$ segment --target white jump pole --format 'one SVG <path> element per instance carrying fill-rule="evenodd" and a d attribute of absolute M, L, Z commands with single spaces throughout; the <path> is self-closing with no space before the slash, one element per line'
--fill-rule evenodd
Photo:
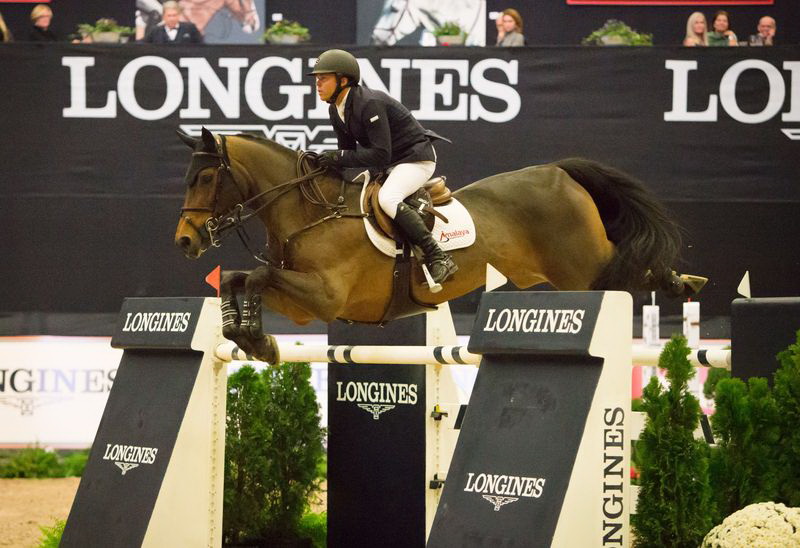
<path fill-rule="evenodd" d="M 480 362 L 481 355 L 469 352 L 466 346 L 451 345 L 439 346 L 356 346 L 304 345 L 286 344 L 278 342 L 279 359 L 284 362 L 324 362 L 345 364 L 366 363 L 397 364 L 422 364 L 475 365 Z M 731 353 L 729 349 L 709 349 L 693 349 L 687 357 L 694 367 L 707 366 L 718 368 L 730 369 Z M 655 366 L 664 347 L 633 345 L 632 365 Z M 222 361 L 255 361 L 250 358 L 231 341 L 217 345 L 216 356 Z"/>

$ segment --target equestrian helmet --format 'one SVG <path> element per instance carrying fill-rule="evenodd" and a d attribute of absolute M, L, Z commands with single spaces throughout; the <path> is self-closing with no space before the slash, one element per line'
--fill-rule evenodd
<path fill-rule="evenodd" d="M 313 75 L 325 73 L 337 73 L 348 77 L 352 85 L 358 84 L 360 80 L 360 69 L 357 60 L 353 55 L 346 51 L 338 49 L 332 49 L 326 51 L 320 55 L 309 75 Z"/>

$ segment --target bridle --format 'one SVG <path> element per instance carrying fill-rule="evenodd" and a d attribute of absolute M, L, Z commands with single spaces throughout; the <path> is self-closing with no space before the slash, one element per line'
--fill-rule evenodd
<path fill-rule="evenodd" d="M 299 150 L 296 165 L 296 171 L 300 176 L 270 188 L 248 198 L 236 181 L 229 159 L 225 135 L 218 135 L 217 152 L 193 151 L 193 157 L 209 158 L 218 160 L 214 201 L 211 206 L 181 207 L 181 214 L 184 219 L 202 238 L 208 240 L 210 246 L 220 247 L 222 240 L 234 229 L 243 244 L 257 261 L 269 264 L 268 260 L 264 255 L 253 250 L 249 238 L 244 230 L 244 224 L 257 215 L 280 197 L 297 187 L 307 202 L 328 210 L 329 214 L 307 225 L 291 234 L 281 242 L 284 248 L 299 233 L 332 219 L 347 217 L 363 218 L 365 214 L 346 213 L 347 208 L 344 195 L 346 182 L 343 178 L 337 202 L 328 202 L 315 178 L 327 171 L 318 166 L 317 153 Z M 224 182 L 223 175 L 228 178 L 239 194 L 241 201 L 224 213 L 216 214 L 218 204 Z M 187 212 L 208 212 L 210 216 L 202 227 L 198 227 L 188 216 L 183 216 Z M 281 253 L 281 268 L 285 267 L 285 254 Z"/>

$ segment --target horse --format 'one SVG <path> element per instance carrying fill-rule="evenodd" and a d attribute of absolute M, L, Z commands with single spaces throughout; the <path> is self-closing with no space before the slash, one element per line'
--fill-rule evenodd
<path fill-rule="evenodd" d="M 259 30 L 260 22 L 254 0 L 179 0 L 183 11 L 183 19 L 193 23 L 202 33 L 216 13 L 225 8 L 236 19 L 241 23 L 243 31 L 249 34 Z"/>
<path fill-rule="evenodd" d="M 313 153 L 293 150 L 270 140 L 249 136 L 216 136 L 203 127 L 200 139 L 178 132 L 193 154 L 186 176 L 187 189 L 174 241 L 187 258 L 196 258 L 212 246 L 218 246 L 223 233 L 246 218 L 259 217 L 267 231 L 266 263 L 250 272 L 225 272 L 221 285 L 223 334 L 251 355 L 268 362 L 276 358 L 271 338 L 261 332 L 261 303 L 302 325 L 314 319 L 377 323 L 383 321 L 392 293 L 394 260 L 378 251 L 366 235 L 358 185 L 348 184 L 336 169 L 321 169 Z M 460 269 L 433 294 L 416 269 L 410 293 L 419 302 L 433 306 L 463 295 L 484 285 L 487 262 L 495 267 L 520 289 L 547 282 L 560 291 L 597 289 L 637 291 L 664 290 L 675 296 L 696 293 L 705 282 L 704 278 L 676 275 L 671 267 L 681 248 L 680 230 L 641 182 L 615 169 L 589 160 L 573 158 L 494 175 L 467 185 L 451 194 L 468 209 L 475 223 L 475 243 L 469 247 L 451 252 Z M 245 290 L 241 311 L 235 294 Z"/>
<path fill-rule="evenodd" d="M 456 22 L 467 34 L 465 45 L 472 46 L 485 46 L 486 0 L 385 0 L 381 15 L 374 27 L 371 38 L 371 43 L 377 45 L 393 45 L 402 38 L 413 33 L 420 27 L 424 29 L 419 44 L 425 46 L 437 45 L 433 31 L 447 22 Z"/>

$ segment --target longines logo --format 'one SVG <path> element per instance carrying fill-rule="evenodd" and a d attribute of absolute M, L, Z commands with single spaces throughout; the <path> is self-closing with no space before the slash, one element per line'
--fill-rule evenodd
<path fill-rule="evenodd" d="M 188 328 L 191 317 L 191 313 L 187 312 L 140 312 L 136 313 L 127 313 L 122 332 L 185 332 Z"/>
<path fill-rule="evenodd" d="M 7 368 L 0 369 L 0 405 L 16 408 L 22 416 L 33 416 L 37 408 L 71 399 L 77 394 L 103 394 L 109 392 L 115 378 L 116 370 L 64 368 L 26 368 L 22 367 L 13 369 Z"/>
<path fill-rule="evenodd" d="M 482 331 L 487 332 L 562 333 L 576 334 L 580 332 L 585 314 L 585 309 L 528 309 L 504 308 L 499 310 L 495 308 L 489 308 L 488 318 Z"/>
<path fill-rule="evenodd" d="M 244 104 L 254 116 L 267 121 L 310 120 L 328 120 L 328 106 L 316 96 L 312 80 L 304 74 L 316 62 L 315 58 L 269 56 L 253 61 L 244 57 L 219 58 L 215 68 L 204 57 L 181 57 L 176 64 L 164 57 L 149 55 L 133 58 L 119 72 L 115 89 L 106 90 L 92 106 L 86 90 L 100 85 L 92 80 L 95 64 L 109 62 L 100 56 L 63 56 L 61 64 L 69 70 L 70 104 L 62 110 L 64 118 L 117 118 L 118 105 L 133 117 L 142 120 L 159 120 L 170 116 L 177 111 L 181 119 L 209 120 L 213 103 L 227 120 L 242 119 Z M 518 60 L 487 58 L 475 62 L 465 59 L 419 59 L 384 57 L 377 68 L 367 59 L 359 59 L 363 85 L 386 92 L 402 102 L 403 80 L 412 79 L 418 83 L 419 103 L 413 114 L 419 121 L 440 120 L 506 122 L 515 118 L 520 111 L 522 99 L 515 87 L 518 82 Z M 148 96 L 164 97 L 159 106 L 137 97 L 137 80 L 143 72 L 160 72 L 156 84 L 163 81 L 164 91 L 148 90 Z M 265 96 L 264 89 L 276 92 L 277 97 Z M 386 75 L 385 81 L 378 70 Z"/>
<path fill-rule="evenodd" d="M 105 460 L 111 461 L 120 469 L 123 476 L 132 469 L 137 467 L 141 464 L 152 464 L 155 462 L 158 448 L 118 444 L 107 444 L 105 452 L 102 458 Z"/>
<path fill-rule="evenodd" d="M 603 485 L 602 508 L 604 518 L 602 544 L 604 546 L 614 544 L 623 545 L 624 533 L 622 517 L 624 513 L 626 501 L 624 490 L 627 471 L 624 466 L 625 444 L 629 443 L 625 438 L 625 413 L 623 408 L 604 408 L 603 417 L 604 428 L 603 433 Z"/>
<path fill-rule="evenodd" d="M 492 504 L 495 511 L 500 511 L 503 506 L 517 501 L 521 498 L 538 498 L 543 494 L 546 478 L 538 478 L 502 475 L 483 473 L 478 474 L 468 471 L 466 486 L 462 491 L 472 493 L 481 494 L 482 498 Z"/>
<path fill-rule="evenodd" d="M 349 402 L 355 403 L 358 407 L 371 414 L 374 420 L 379 420 L 382 413 L 393 409 L 398 405 L 416 405 L 418 398 L 418 386 L 414 384 L 402 383 L 366 382 L 351 381 L 346 383 L 339 381 L 337 385 L 337 394 L 336 401 Z"/>
<path fill-rule="evenodd" d="M 699 104 L 707 105 L 701 110 L 689 110 L 689 80 L 691 72 L 698 70 L 698 60 L 667 60 L 665 64 L 667 70 L 672 71 L 673 78 L 672 109 L 664 113 L 664 121 L 669 122 L 717 122 L 719 118 L 718 109 L 719 105 L 733 119 L 744 124 L 760 124 L 772 119 L 780 113 L 782 122 L 800 122 L 800 61 L 784 61 L 780 68 L 764 60 L 756 59 L 746 59 L 732 64 L 722 76 L 719 85 L 719 93 L 707 94 Z M 747 71 L 761 72 L 766 81 L 766 94 L 764 106 L 758 112 L 747 112 L 740 107 L 737 92 L 740 77 Z M 800 140 L 800 128 L 782 128 L 781 130 L 790 140 Z M 789 73 L 788 78 L 790 83 L 788 91 L 781 69 Z"/>

